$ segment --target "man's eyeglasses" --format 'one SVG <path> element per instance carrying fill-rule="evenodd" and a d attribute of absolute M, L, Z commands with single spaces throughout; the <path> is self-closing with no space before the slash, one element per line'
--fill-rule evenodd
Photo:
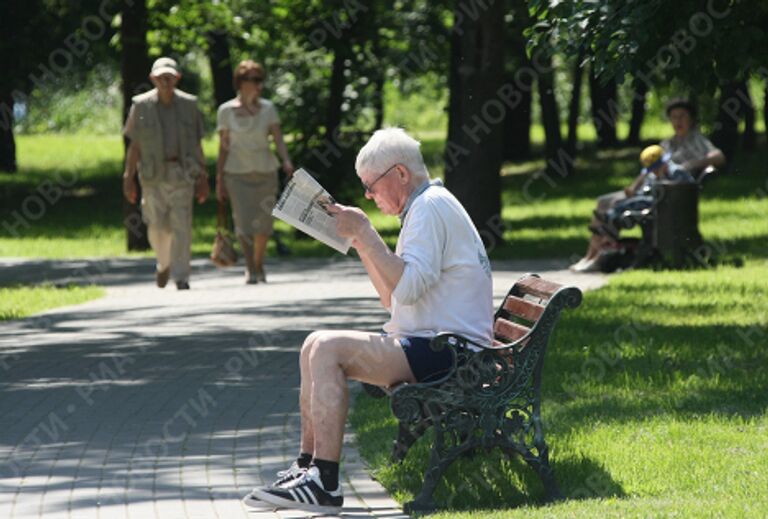
<path fill-rule="evenodd" d="M 259 76 L 244 76 L 240 79 L 243 81 L 247 81 L 255 83 L 262 83 L 264 80 L 264 78 Z"/>
<path fill-rule="evenodd" d="M 374 181 L 369 184 L 363 183 L 364 191 L 369 194 L 373 194 L 372 190 L 374 185 L 385 176 L 393 169 L 399 164 L 395 164 L 392 166 L 383 173 L 377 177 Z"/>

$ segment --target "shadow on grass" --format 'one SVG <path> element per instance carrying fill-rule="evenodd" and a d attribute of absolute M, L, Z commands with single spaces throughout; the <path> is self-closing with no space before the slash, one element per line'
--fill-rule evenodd
<path fill-rule="evenodd" d="M 538 506 L 545 503 L 544 489 L 540 479 L 530 467 L 518 456 L 509 459 L 498 448 L 489 451 L 479 450 L 469 456 L 460 457 L 449 468 L 439 482 L 434 497 L 440 511 L 465 511 L 500 510 L 523 506 Z M 402 501 L 411 501 L 419 491 L 423 482 L 423 475 L 428 465 L 429 451 L 432 440 L 431 430 L 413 445 L 405 459 L 400 464 L 393 464 L 384 460 L 385 453 L 381 447 L 396 436 L 396 425 L 384 400 L 375 400 L 363 394 L 359 397 L 355 412 L 369 413 L 376 416 L 377 420 L 366 420 L 373 429 L 365 429 L 365 443 L 360 445 L 362 451 L 377 461 L 376 465 L 382 467 L 375 476 L 391 490 L 395 489 Z M 562 495 L 567 499 L 584 499 L 625 496 L 624 490 L 601 464 L 586 457 L 558 459 L 555 455 L 551 461 Z"/>

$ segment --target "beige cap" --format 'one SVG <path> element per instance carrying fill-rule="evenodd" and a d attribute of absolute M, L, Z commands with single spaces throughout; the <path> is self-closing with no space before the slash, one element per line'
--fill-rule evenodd
<path fill-rule="evenodd" d="M 152 66 L 151 73 L 152 76 L 159 76 L 167 73 L 172 74 L 178 77 L 181 75 L 179 67 L 176 61 L 171 58 L 167 57 L 161 57 L 154 61 Z"/>

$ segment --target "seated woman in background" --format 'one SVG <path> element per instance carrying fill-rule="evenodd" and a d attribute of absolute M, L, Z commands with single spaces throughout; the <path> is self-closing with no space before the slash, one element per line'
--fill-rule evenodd
<path fill-rule="evenodd" d="M 661 146 L 672 161 L 695 176 L 708 166 L 722 167 L 725 163 L 725 155 L 699 132 L 696 126 L 696 109 L 692 102 L 682 99 L 674 99 L 667 104 L 666 112 L 674 131 L 674 136 L 661 142 Z M 593 213 L 593 219 L 588 227 L 592 233 L 588 248 L 583 258 L 569 267 L 574 272 L 587 272 L 598 271 L 600 267 L 598 259 L 602 250 L 614 244 L 618 238 L 619 230 L 609 223 L 606 216 L 609 210 L 628 198 L 636 195 L 643 180 L 642 174 L 627 188 L 598 197 L 597 206 Z"/>
<path fill-rule="evenodd" d="M 661 145 L 671 156 L 671 160 L 696 176 L 704 169 L 709 166 L 721 167 L 725 165 L 726 160 L 724 154 L 700 133 L 696 125 L 696 118 L 697 114 L 695 106 L 689 101 L 682 99 L 676 99 L 669 102 L 666 107 L 666 114 L 674 128 L 674 137 L 661 141 Z"/>

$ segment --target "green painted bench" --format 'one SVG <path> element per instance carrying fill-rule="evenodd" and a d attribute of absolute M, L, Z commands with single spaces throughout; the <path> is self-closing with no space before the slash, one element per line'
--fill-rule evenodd
<path fill-rule="evenodd" d="M 363 384 L 366 391 L 374 397 L 389 396 L 391 408 L 399 423 L 399 433 L 391 455 L 395 463 L 403 460 L 412 444 L 431 428 L 434 434 L 429 463 L 421 490 L 414 500 L 405 505 L 406 512 L 434 510 L 433 493 L 441 477 L 450 464 L 460 456 L 481 449 L 489 450 L 498 446 L 507 456 L 520 455 L 541 478 L 548 501 L 561 497 L 549 459 L 540 414 L 542 368 L 549 338 L 563 309 L 578 307 L 583 296 L 579 288 L 562 286 L 529 273 L 514 284 L 494 315 L 494 345 L 476 344 L 463 337 L 448 333 L 439 334 L 431 342 L 432 349 L 450 348 L 454 355 L 454 366 L 445 377 L 430 383 L 400 384 L 387 389 Z"/>

